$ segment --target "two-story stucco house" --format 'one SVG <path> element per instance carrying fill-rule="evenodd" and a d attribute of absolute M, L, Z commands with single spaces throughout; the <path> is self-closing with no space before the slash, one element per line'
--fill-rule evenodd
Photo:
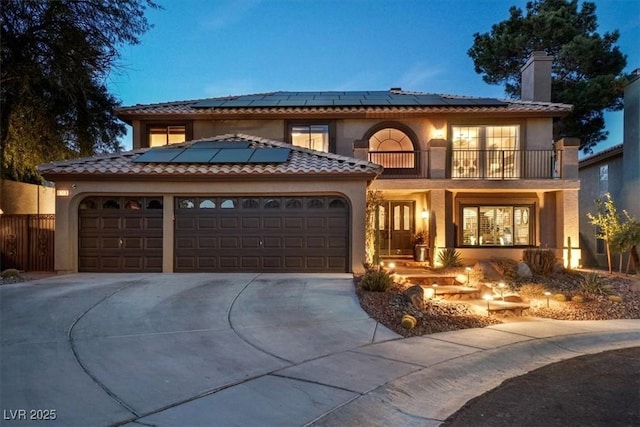
<path fill-rule="evenodd" d="M 552 141 L 553 120 L 568 113 L 572 106 L 550 102 L 551 57 L 536 52 L 523 67 L 523 99 L 514 101 L 408 92 L 398 88 L 385 91 L 307 92 L 280 92 L 125 107 L 117 111 L 118 116 L 133 127 L 133 151 L 104 157 L 61 162 L 40 167 L 44 176 L 58 185 L 56 236 L 70 236 L 57 242 L 56 269 L 64 271 L 147 270 L 158 271 L 356 271 L 365 257 L 365 198 L 368 191 L 378 191 L 384 201 L 376 213 L 381 255 L 411 254 L 415 232 L 426 231 L 434 259 L 442 248 L 456 248 L 467 263 L 497 255 L 521 260 L 524 248 L 541 247 L 556 249 L 558 258 L 578 263 L 578 140 Z"/>

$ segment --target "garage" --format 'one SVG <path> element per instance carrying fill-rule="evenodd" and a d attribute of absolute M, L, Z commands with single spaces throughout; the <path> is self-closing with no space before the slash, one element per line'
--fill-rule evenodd
<path fill-rule="evenodd" d="M 105 196 L 107 197 L 85 197 L 80 204 L 78 211 L 78 270 L 82 272 L 162 272 L 163 209 L 162 198 L 141 196 L 129 197 Z"/>
<path fill-rule="evenodd" d="M 367 255 L 365 238 L 367 187 L 382 171 L 382 167 L 365 160 L 298 147 L 285 142 L 238 134 L 230 134 L 176 144 L 51 163 L 39 166 L 42 176 L 56 184 L 55 268 L 59 273 L 87 272 L 320 272 L 348 273 L 360 270 Z"/>
<path fill-rule="evenodd" d="M 349 252 L 350 245 L 349 238 L 350 209 L 347 200 L 339 196 L 293 196 L 264 195 L 239 197 L 229 196 L 176 197 L 175 205 L 175 257 L 174 268 L 176 272 L 210 271 L 297 272 L 348 272 L 350 267 Z"/>

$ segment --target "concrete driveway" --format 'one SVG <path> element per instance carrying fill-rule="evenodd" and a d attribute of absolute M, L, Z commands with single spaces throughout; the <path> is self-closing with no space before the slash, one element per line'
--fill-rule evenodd
<path fill-rule="evenodd" d="M 489 328 L 402 339 L 363 313 L 355 297 L 350 274 L 75 274 L 0 287 L 1 336 L 0 359 L 0 404 L 2 425 L 129 426 L 295 425 L 436 425 L 471 398 L 501 383 L 504 379 L 559 360 L 608 349 L 640 345 L 640 325 L 637 320 L 605 322 L 570 322 L 536 321 L 508 323 Z"/>

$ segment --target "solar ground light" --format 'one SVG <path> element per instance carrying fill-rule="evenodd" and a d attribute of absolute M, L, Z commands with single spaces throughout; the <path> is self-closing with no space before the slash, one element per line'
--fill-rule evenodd
<path fill-rule="evenodd" d="M 544 294 L 546 296 L 547 308 L 549 308 L 549 297 L 550 299 L 551 292 L 547 291 L 545 291 Z"/>
<path fill-rule="evenodd" d="M 437 290 L 438 284 L 436 283 L 432 283 L 432 287 L 434 291 L 433 295 L 433 299 L 437 299 Z"/>
<path fill-rule="evenodd" d="M 490 316 L 490 301 L 494 300 L 493 299 L 493 296 L 489 294 L 485 294 L 483 297 L 487 302 L 487 315 Z"/>

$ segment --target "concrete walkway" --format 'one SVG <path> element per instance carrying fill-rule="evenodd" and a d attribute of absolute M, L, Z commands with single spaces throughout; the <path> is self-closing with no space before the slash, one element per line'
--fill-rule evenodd
<path fill-rule="evenodd" d="M 574 322 L 545 320 L 516 321 L 482 329 L 467 330 L 403 339 L 368 317 L 359 306 L 349 275 L 294 274 L 78 274 L 53 277 L 0 287 L 0 404 L 2 425 L 44 425 L 28 418 L 55 410 L 55 419 L 45 425 L 76 426 L 141 425 L 167 426 L 256 425 L 266 426 L 333 425 L 438 425 L 470 399 L 499 385 L 503 380 L 554 362 L 581 355 L 640 345 L 640 320 Z"/>

